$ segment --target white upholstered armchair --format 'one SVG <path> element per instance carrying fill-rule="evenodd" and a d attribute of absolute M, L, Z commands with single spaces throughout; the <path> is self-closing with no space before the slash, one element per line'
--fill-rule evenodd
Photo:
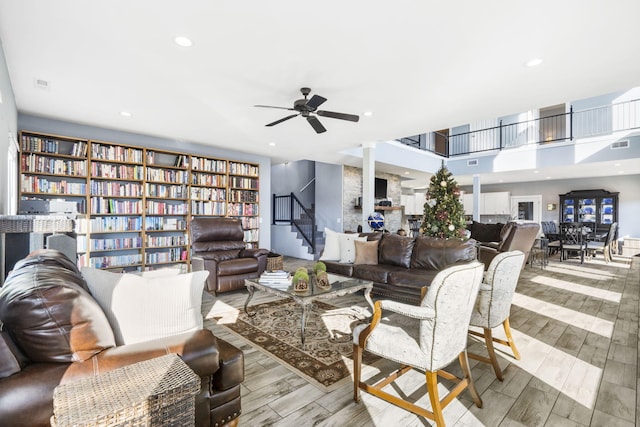
<path fill-rule="evenodd" d="M 484 338 L 489 356 L 489 358 L 475 354 L 469 352 L 469 357 L 492 365 L 497 378 L 501 381 L 503 380 L 502 372 L 497 360 L 493 344 L 495 342 L 510 346 L 516 359 L 520 359 L 520 355 L 515 345 L 510 329 L 509 320 L 511 304 L 524 260 L 524 253 L 517 250 L 498 254 L 491 262 L 481 284 L 476 303 L 471 316 L 470 325 L 484 329 L 482 333 L 472 330 L 468 331 L 473 335 L 479 336 Z M 507 341 L 492 336 L 492 328 L 503 325 Z"/>
<path fill-rule="evenodd" d="M 368 325 L 360 325 L 354 329 L 354 401 L 359 402 L 359 389 L 364 390 L 391 403 L 436 422 L 438 426 L 445 426 L 442 409 L 468 386 L 474 401 L 478 407 L 482 407 L 482 402 L 474 386 L 469 369 L 466 351 L 468 324 L 484 271 L 484 265 L 475 261 L 467 264 L 450 267 L 437 274 L 430 285 L 419 306 L 387 300 L 376 301 L 372 322 Z M 433 411 L 428 410 L 385 392 L 381 389 L 413 368 L 425 372 L 428 392 Z M 361 381 L 362 350 L 402 364 L 401 368 L 373 386 Z M 440 399 L 438 393 L 438 376 L 459 382 L 444 399 Z M 417 320 L 409 325 L 405 322 L 394 324 L 393 319 L 382 319 L 383 309 Z M 440 369 L 453 362 L 458 357 L 464 375 L 462 379 Z"/>

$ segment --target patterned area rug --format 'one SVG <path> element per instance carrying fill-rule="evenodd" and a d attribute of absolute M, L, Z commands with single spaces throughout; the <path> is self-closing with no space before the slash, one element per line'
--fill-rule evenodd
<path fill-rule="evenodd" d="M 363 309 L 358 307 L 338 308 L 320 301 L 314 302 L 313 309 L 309 310 L 305 331 L 305 345 L 301 343 L 300 323 L 301 319 L 301 307 L 290 299 L 282 299 L 249 307 L 249 313 L 258 313 L 252 318 L 248 317 L 244 311 L 240 311 L 237 322 L 222 324 L 259 349 L 282 363 L 287 367 L 324 391 L 330 391 L 351 380 L 353 365 L 351 358 L 353 345 L 351 332 L 356 325 L 363 323 L 367 324 L 368 320 Z M 369 364 L 378 358 L 365 352 L 362 361 Z"/>

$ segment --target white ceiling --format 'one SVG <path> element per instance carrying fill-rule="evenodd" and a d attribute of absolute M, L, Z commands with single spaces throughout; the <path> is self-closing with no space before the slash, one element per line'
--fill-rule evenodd
<path fill-rule="evenodd" d="M 307 159 L 334 163 L 359 164 L 341 151 L 368 144 L 640 86 L 640 1 L 634 0 L 604 2 L 600 0 L 486 1 L 328 1 L 312 3 L 299 1 L 172 1 L 0 0 L 0 33 L 18 108 L 23 113 L 174 139 L 192 142 L 271 156 L 274 163 L 290 160 Z M 328 132 L 317 135 L 301 116 L 271 128 L 263 126 L 290 113 L 283 110 L 254 108 L 255 103 L 290 107 L 304 85 L 328 99 L 321 109 L 361 115 L 359 123 L 320 117 Z M 180 34 L 194 40 L 191 48 L 178 47 L 173 40 Z M 545 62 L 531 69 L 522 64 L 537 56 Z M 49 89 L 37 88 L 35 79 L 48 81 Z M 121 111 L 131 112 L 131 117 L 120 116 Z M 366 111 L 374 112 L 371 117 L 361 116 Z"/>

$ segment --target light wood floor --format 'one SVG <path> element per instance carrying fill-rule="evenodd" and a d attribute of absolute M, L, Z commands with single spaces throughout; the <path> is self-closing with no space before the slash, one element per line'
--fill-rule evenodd
<path fill-rule="evenodd" d="M 520 281 L 512 307 L 511 324 L 522 359 L 515 361 L 506 349 L 498 354 L 504 371 L 504 382 L 497 381 L 489 365 L 471 360 L 472 374 L 484 403 L 482 410 L 474 406 L 467 391 L 463 393 L 444 410 L 447 426 L 640 426 L 638 386 L 640 382 L 638 361 L 639 329 L 640 258 L 633 259 L 617 257 L 609 265 L 599 256 L 581 265 L 576 259 L 563 262 L 552 260 L 546 269 L 526 267 L 522 274 L 527 281 Z M 354 404 L 352 382 L 330 393 L 321 391 L 216 323 L 230 321 L 246 300 L 246 290 L 204 298 L 203 311 L 207 319 L 205 323 L 218 336 L 241 348 L 245 355 L 245 380 L 242 386 L 241 426 L 430 426 L 435 424 L 364 393 L 360 403 Z M 413 372 L 402 377 L 396 386 L 386 386 L 392 392 L 429 407 L 423 373 Z M 395 368 L 393 364 L 381 361 L 363 370 L 364 379 Z M 343 306 L 359 305 L 367 306 L 362 295 L 356 294 L 331 302 Z M 291 270 L 300 265 L 308 265 L 307 261 L 285 258 L 285 269 Z M 482 354 L 484 347 L 470 338 L 469 349 Z M 273 298 L 257 293 L 251 303 L 259 303 Z M 443 395 L 450 384 L 444 383 L 441 387 Z M 496 328 L 495 335 L 501 336 L 501 329 Z"/>

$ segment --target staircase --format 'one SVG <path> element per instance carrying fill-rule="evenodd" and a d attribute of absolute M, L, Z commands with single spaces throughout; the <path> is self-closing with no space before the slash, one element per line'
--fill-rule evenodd
<path fill-rule="evenodd" d="M 324 247 L 324 240 L 323 233 L 318 230 L 316 225 L 314 207 L 306 208 L 302 205 L 297 197 L 292 193 L 289 195 L 281 196 L 273 195 L 273 212 L 272 216 L 273 220 L 273 225 L 289 225 L 291 233 L 301 242 L 301 246 L 306 249 L 306 253 L 311 257 L 304 256 L 303 259 L 312 259 L 317 260 L 321 251 Z M 283 233 L 277 233 L 279 237 L 283 237 Z"/>

